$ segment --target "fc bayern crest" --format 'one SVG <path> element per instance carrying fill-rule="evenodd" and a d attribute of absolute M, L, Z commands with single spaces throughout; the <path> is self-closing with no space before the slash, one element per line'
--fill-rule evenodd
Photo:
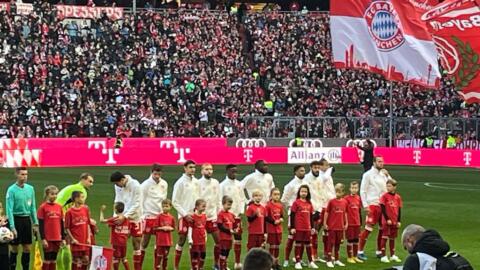
<path fill-rule="evenodd" d="M 370 5 L 366 10 L 364 16 L 367 23 L 369 32 L 379 50 L 384 51 L 389 51 L 397 48 L 404 43 L 404 37 L 399 26 L 400 22 L 397 14 L 394 9 L 393 5 L 388 1 L 379 0 L 381 1 L 372 1 Z"/>
<path fill-rule="evenodd" d="M 101 255 L 95 257 L 93 262 L 95 270 L 107 270 L 108 263 L 106 257 L 105 257 Z"/>

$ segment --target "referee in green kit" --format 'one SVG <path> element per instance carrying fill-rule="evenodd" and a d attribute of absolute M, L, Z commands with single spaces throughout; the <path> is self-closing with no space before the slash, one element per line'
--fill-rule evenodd
<path fill-rule="evenodd" d="M 27 184 L 28 172 L 26 167 L 20 167 L 15 169 L 16 182 L 9 187 L 6 194 L 6 212 L 9 222 L 10 228 L 14 235 L 14 240 L 10 243 L 11 247 L 10 256 L 10 269 L 15 270 L 18 251 L 18 245 L 22 244 L 22 254 L 21 261 L 23 270 L 29 270 L 30 252 L 32 241 L 32 222 L 33 224 L 33 230 L 36 234 L 38 231 L 38 222 L 36 212 L 35 192 L 33 186 Z"/>

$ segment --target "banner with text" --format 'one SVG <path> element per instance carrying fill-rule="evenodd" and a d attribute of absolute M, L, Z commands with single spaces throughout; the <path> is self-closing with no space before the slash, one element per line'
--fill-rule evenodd
<path fill-rule="evenodd" d="M 106 166 L 147 166 L 153 163 L 160 163 L 166 165 L 179 165 L 190 159 L 200 163 L 225 164 L 231 163 L 238 164 L 252 164 L 257 160 L 262 159 L 271 164 L 306 163 L 324 158 L 332 163 L 359 164 L 363 157 L 363 152 L 356 147 L 353 141 L 349 147 L 268 147 L 264 146 L 262 139 L 254 138 L 244 144 L 236 147 L 228 146 L 226 138 L 130 138 L 124 139 L 121 147 L 116 147 L 115 139 L 101 138 L 61 138 L 41 139 L 34 138 L 30 139 L 0 139 L 0 166 L 9 168 L 21 166 L 36 167 Z M 397 148 L 375 147 L 375 154 L 384 156 L 386 164 L 397 165 L 461 167 L 473 167 L 480 168 L 480 150 L 461 150 L 412 148 Z"/>

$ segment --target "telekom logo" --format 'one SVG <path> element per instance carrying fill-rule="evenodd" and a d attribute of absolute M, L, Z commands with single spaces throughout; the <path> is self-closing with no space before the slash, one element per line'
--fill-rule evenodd
<path fill-rule="evenodd" d="M 244 152 L 243 157 L 244 157 L 246 162 L 251 162 L 251 160 L 253 157 L 253 149 L 244 149 L 243 152 Z"/>
<path fill-rule="evenodd" d="M 114 160 L 114 155 L 118 155 L 120 153 L 120 149 L 118 148 L 108 148 L 105 141 L 88 141 L 88 149 L 91 149 L 92 147 L 95 149 L 100 149 L 102 150 L 102 154 L 107 155 L 108 155 L 108 160 L 104 163 L 109 164 L 115 164 L 117 163 L 115 159 Z"/>
<path fill-rule="evenodd" d="M 470 162 L 472 161 L 472 153 L 470 152 L 464 152 L 463 155 L 464 156 L 463 160 L 465 161 L 465 165 L 468 166 L 470 166 Z"/>
<path fill-rule="evenodd" d="M 173 140 L 168 140 L 166 141 L 161 141 L 160 144 L 160 148 L 163 149 L 172 149 L 173 147 L 173 153 L 179 155 L 179 160 L 178 158 L 177 163 L 182 163 L 186 162 L 185 155 L 190 153 L 190 148 L 187 148 L 177 147 L 177 141 Z"/>
<path fill-rule="evenodd" d="M 413 159 L 415 160 L 415 164 L 419 164 L 419 163 L 421 159 L 421 151 L 419 150 L 414 150 L 413 153 Z"/>

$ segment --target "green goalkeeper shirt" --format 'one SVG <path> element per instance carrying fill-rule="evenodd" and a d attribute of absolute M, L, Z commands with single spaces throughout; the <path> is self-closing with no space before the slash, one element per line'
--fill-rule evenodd
<path fill-rule="evenodd" d="M 35 192 L 33 186 L 25 183 L 22 187 L 15 183 L 8 188 L 6 196 L 6 212 L 10 227 L 11 230 L 15 229 L 14 216 L 27 216 L 31 218 L 33 224 L 37 225 L 38 221 L 36 213 L 36 209 Z"/>
<path fill-rule="evenodd" d="M 87 191 L 85 187 L 79 182 L 79 183 L 67 186 L 60 191 L 57 196 L 56 203 L 60 204 L 64 210 L 64 214 L 73 204 L 73 203 L 71 199 L 72 194 L 74 191 L 78 191 L 82 192 L 85 196 L 85 201 L 87 198 Z"/>

